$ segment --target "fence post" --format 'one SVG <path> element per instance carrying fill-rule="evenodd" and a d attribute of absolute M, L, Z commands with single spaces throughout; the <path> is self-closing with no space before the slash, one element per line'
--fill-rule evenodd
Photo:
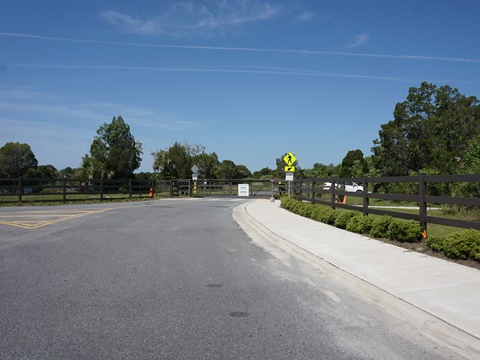
<path fill-rule="evenodd" d="M 331 206 L 335 211 L 335 178 L 336 177 L 332 176 L 331 181 L 331 186 L 330 190 L 331 194 Z"/>
<path fill-rule="evenodd" d="M 64 176 L 63 181 L 63 202 L 65 205 L 66 201 L 66 179 Z"/>
<path fill-rule="evenodd" d="M 22 187 L 23 187 L 22 183 L 22 179 L 21 176 L 18 180 L 19 187 L 18 190 L 19 198 L 19 202 L 22 202 L 22 190 L 23 192 Z"/>
<path fill-rule="evenodd" d="M 103 180 L 101 177 L 100 182 L 100 200 L 103 200 Z"/>
<path fill-rule="evenodd" d="M 314 179 L 312 179 L 311 186 L 311 192 L 312 190 L 311 195 L 312 193 L 311 200 L 312 204 L 315 204 L 315 187 L 316 183 Z"/>
<path fill-rule="evenodd" d="M 427 185 L 425 179 L 425 173 L 421 173 L 419 176 L 419 208 L 420 212 L 419 216 L 420 220 L 420 226 L 421 226 L 424 233 L 424 237 L 426 237 L 427 229 L 427 219 L 426 221 L 427 213 L 426 199 L 427 191 Z"/>
<path fill-rule="evenodd" d="M 366 216 L 368 215 L 368 207 L 369 203 L 368 192 L 368 182 L 366 177 L 362 178 L 362 183 L 364 191 L 363 192 L 363 215 Z"/>

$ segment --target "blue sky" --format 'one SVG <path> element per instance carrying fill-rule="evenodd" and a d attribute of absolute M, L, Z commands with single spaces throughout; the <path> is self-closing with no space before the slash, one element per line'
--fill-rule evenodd
<path fill-rule="evenodd" d="M 391 120 L 395 104 L 405 100 L 410 87 L 419 87 L 422 81 L 455 87 L 463 94 L 480 98 L 480 0 L 325 1 L 321 0 L 233 1 L 86 0 L 80 1 L 50 0 L 2 0 L 0 15 L 0 147 L 7 142 L 29 143 L 41 165 L 53 164 L 57 169 L 79 166 L 100 126 L 120 114 L 128 124 L 135 138 L 143 144 L 143 159 L 140 171 L 152 171 L 152 151 L 167 148 L 175 142 L 204 145 L 207 152 L 216 152 L 220 159 L 246 165 L 252 172 L 265 167 L 275 168 L 275 159 L 287 152 L 295 153 L 301 168 L 311 168 L 315 162 L 339 164 L 349 150 L 360 149 L 368 157 L 381 125 Z"/>

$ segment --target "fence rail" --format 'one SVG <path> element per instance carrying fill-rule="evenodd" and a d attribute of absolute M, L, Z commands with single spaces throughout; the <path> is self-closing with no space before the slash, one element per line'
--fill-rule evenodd
<path fill-rule="evenodd" d="M 238 184 L 248 184 L 248 196 L 267 198 L 278 193 L 282 195 L 285 191 L 285 183 L 280 180 L 256 180 L 234 179 L 201 179 L 147 180 L 125 179 L 118 180 L 108 179 L 92 179 L 86 180 L 76 179 L 24 178 L 0 178 L 0 204 L 35 202 L 59 202 L 63 203 L 89 200 L 106 201 L 116 199 L 120 199 L 156 197 L 180 196 L 203 197 L 231 197 L 238 196 Z"/>
<path fill-rule="evenodd" d="M 427 210 L 433 206 L 452 205 L 473 207 L 478 210 L 480 206 L 480 174 L 473 175 L 425 175 L 398 177 L 352 178 L 321 178 L 297 179 L 293 180 L 294 197 L 300 200 L 329 205 L 333 208 L 342 208 L 359 211 L 365 214 L 388 215 L 393 217 L 418 221 L 425 231 L 428 223 L 480 230 L 480 222 L 467 220 L 453 219 L 428 215 Z M 372 199 L 376 199 L 416 203 L 417 214 L 399 212 L 384 208 L 378 208 L 369 204 Z M 431 192 L 438 191 L 439 187 L 447 187 L 451 184 L 459 183 L 465 184 L 474 190 L 470 192 L 470 197 L 445 196 L 445 194 L 432 194 Z M 355 182 L 363 187 L 364 191 L 360 192 L 346 192 L 343 185 L 347 182 Z M 338 200 L 345 196 L 361 199 L 361 204 L 351 205 Z M 399 184 L 409 184 L 406 188 L 409 193 L 393 193 L 391 189 Z M 327 190 L 325 183 L 330 183 Z M 327 198 L 321 197 L 327 193 Z"/>
<path fill-rule="evenodd" d="M 248 185 L 248 196 L 263 198 L 268 198 L 277 194 L 281 195 L 285 193 L 286 185 L 286 181 L 275 179 L 271 180 L 249 179 L 211 179 L 181 180 L 173 180 L 173 196 L 178 195 L 186 195 L 196 197 L 233 197 L 240 196 L 238 190 L 239 185 Z"/>
<path fill-rule="evenodd" d="M 91 200 L 102 200 L 122 199 L 136 197 L 148 197 L 150 193 L 150 189 L 153 185 L 153 181 L 129 179 L 116 180 L 94 179 L 87 180 L 75 179 L 57 179 L 35 178 L 0 178 L 0 203 L 33 202 L 67 202 Z"/>
<path fill-rule="evenodd" d="M 428 223 L 480 230 L 480 221 L 475 221 L 445 218 L 427 214 L 427 210 L 433 206 L 466 206 L 480 209 L 480 174 L 473 175 L 423 175 L 402 177 L 348 178 L 320 178 L 294 179 L 292 187 L 293 196 L 300 200 L 329 205 L 333 208 L 342 208 L 360 211 L 364 214 L 387 215 L 398 218 L 416 220 L 426 230 Z M 285 194 L 291 186 L 281 179 L 264 180 L 244 179 L 200 179 L 148 180 L 126 179 L 121 180 L 103 179 L 82 180 L 78 179 L 58 179 L 0 178 L 0 204 L 31 202 L 68 202 L 97 200 L 102 201 L 117 199 L 178 196 L 205 197 L 239 197 L 238 184 L 248 184 L 248 196 L 264 198 Z M 375 199 L 387 201 L 403 201 L 414 203 L 419 213 L 404 213 L 370 205 Z M 448 196 L 438 188 L 461 184 L 470 187 L 469 197 Z M 362 192 L 349 192 L 341 185 L 347 182 L 356 182 L 366 190 Z M 344 196 L 357 198 L 360 204 L 345 204 L 338 200 Z M 400 193 L 393 191 L 399 184 L 404 191 Z M 324 182 L 329 182 L 330 186 L 326 190 Z"/>

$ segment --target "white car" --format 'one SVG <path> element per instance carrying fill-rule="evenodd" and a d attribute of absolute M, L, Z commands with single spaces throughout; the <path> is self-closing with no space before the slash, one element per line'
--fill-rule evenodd
<path fill-rule="evenodd" d="M 345 182 L 344 184 L 336 183 L 336 188 L 341 189 L 343 190 L 343 186 L 344 186 L 344 191 L 349 192 L 356 192 L 361 193 L 364 191 L 363 186 L 356 184 L 358 183 L 352 182 Z M 324 182 L 323 189 L 324 190 L 330 190 L 331 186 L 331 182 Z"/>

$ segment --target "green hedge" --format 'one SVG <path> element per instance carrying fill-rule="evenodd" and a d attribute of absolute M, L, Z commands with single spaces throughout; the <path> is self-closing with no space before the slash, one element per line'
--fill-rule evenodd
<path fill-rule="evenodd" d="M 353 217 L 358 216 L 358 212 L 352 211 L 346 211 L 344 212 L 343 212 L 339 215 L 336 218 L 334 225 L 338 228 L 342 229 L 346 229 L 349 222 Z"/>
<path fill-rule="evenodd" d="M 283 197 L 281 200 L 281 207 L 299 215 L 307 217 L 320 222 L 353 232 L 358 233 L 365 234 L 373 238 L 388 239 L 401 242 L 416 242 L 421 240 L 422 236 L 422 230 L 419 224 L 412 220 L 408 221 L 393 218 L 389 216 L 364 216 L 360 213 L 355 211 L 337 211 L 328 206 L 308 203 L 297 200 L 293 198 Z M 464 230 L 442 237 L 434 236 L 428 237 L 425 241 L 426 247 L 434 251 L 440 252 L 449 258 L 456 259 L 468 259 L 480 261 L 480 232 L 475 230 Z"/>
<path fill-rule="evenodd" d="M 431 249 L 443 253 L 447 258 L 458 259 L 466 259 L 480 261 L 480 232 L 476 230 L 470 229 L 456 232 L 443 237 L 430 237 L 426 239 L 426 246 Z"/>

